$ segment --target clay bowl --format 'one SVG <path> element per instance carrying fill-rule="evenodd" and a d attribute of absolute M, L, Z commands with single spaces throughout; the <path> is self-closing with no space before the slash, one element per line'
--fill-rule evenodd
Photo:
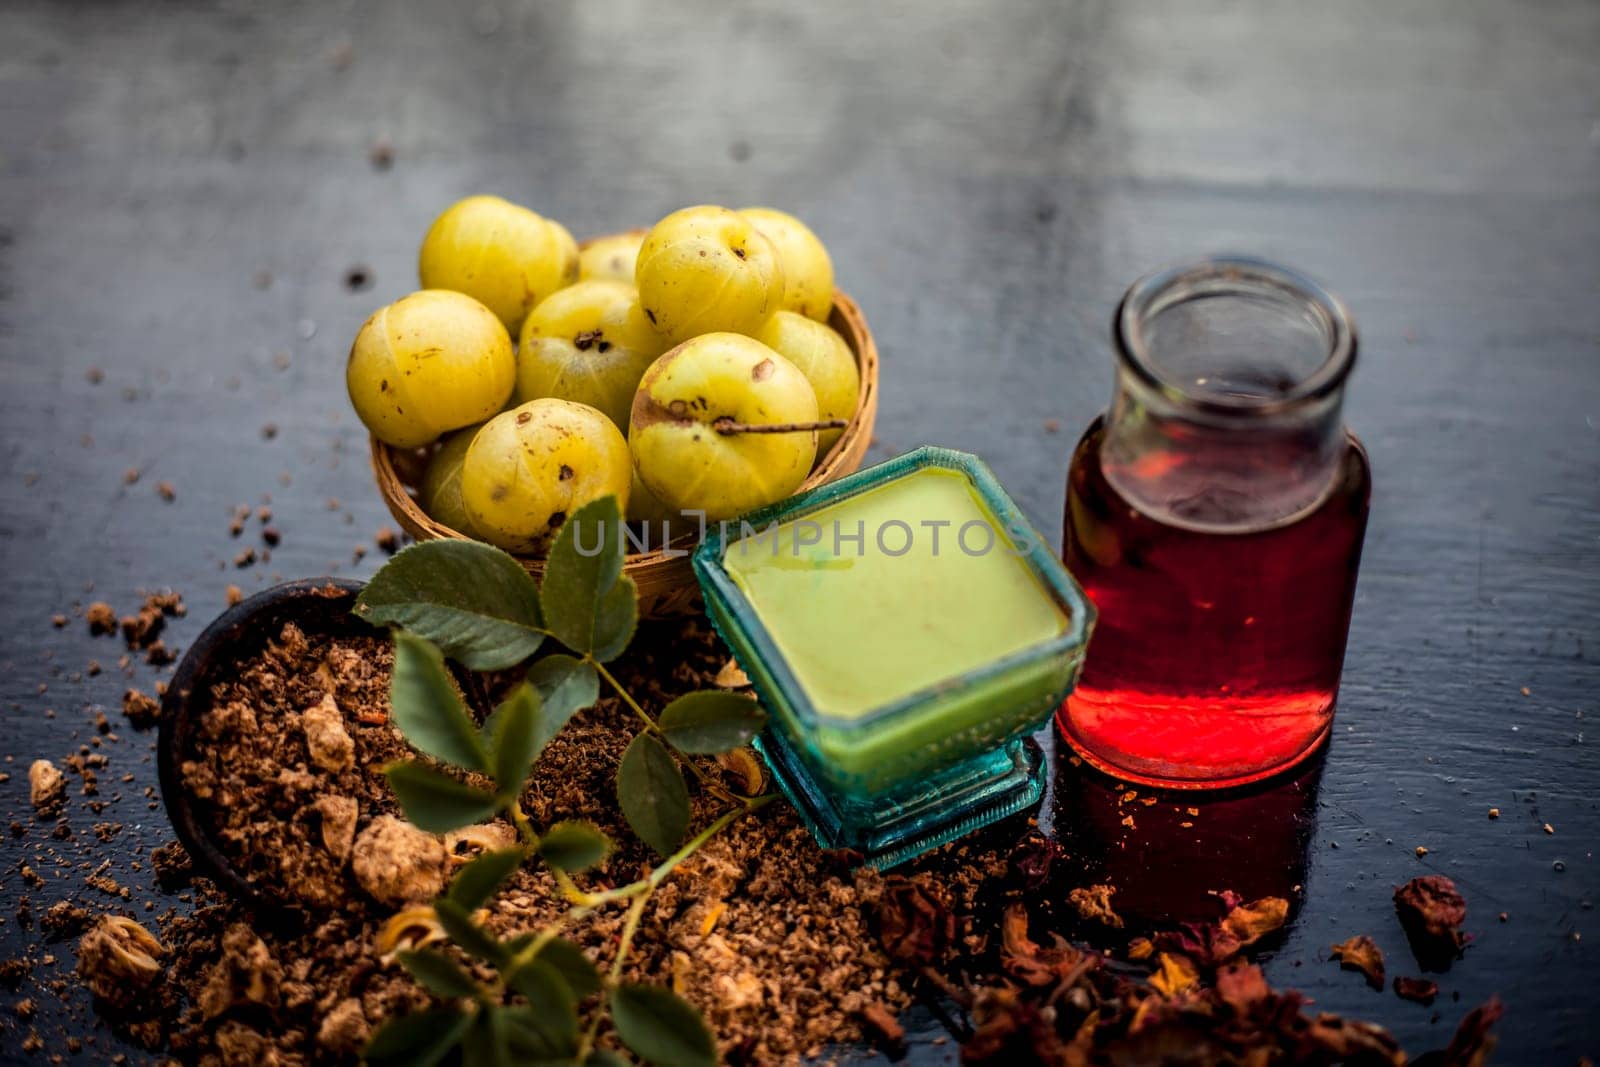
<path fill-rule="evenodd" d="M 878 352 L 860 307 L 845 293 L 836 289 L 829 324 L 841 335 L 857 358 L 861 383 L 856 409 L 844 432 L 813 469 L 800 491 L 836 480 L 859 469 L 871 442 L 878 408 Z M 623 569 L 637 585 L 641 616 L 664 617 L 699 611 L 699 589 L 682 539 L 676 539 L 673 546 L 656 546 L 649 552 L 628 554 Z M 393 448 L 372 438 L 371 459 L 380 493 L 398 524 L 417 541 L 449 538 L 466 539 L 466 535 L 430 518 L 419 504 L 415 494 L 429 452 Z M 536 580 L 542 578 L 543 559 L 529 556 L 519 559 Z"/>
<path fill-rule="evenodd" d="M 257 653 L 291 621 L 308 633 L 336 636 L 372 636 L 379 631 L 350 613 L 364 583 L 349 580 L 322 578 L 289 582 L 266 589 L 224 612 L 205 629 L 181 660 L 163 698 L 157 747 L 158 773 L 163 801 L 178 836 L 198 872 L 211 878 L 232 895 L 268 910 L 304 909 L 303 903 L 273 893 L 271 886 L 252 881 L 236 869 L 215 842 L 203 803 L 183 787 L 181 763 L 196 747 L 201 716 L 209 709 L 213 686 L 227 677 L 234 664 Z M 471 679 L 457 671 L 457 680 L 470 703 L 481 704 Z"/>

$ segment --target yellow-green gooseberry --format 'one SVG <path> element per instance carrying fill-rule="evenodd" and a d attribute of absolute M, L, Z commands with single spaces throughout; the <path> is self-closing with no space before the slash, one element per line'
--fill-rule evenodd
<path fill-rule="evenodd" d="M 517 371 L 510 338 L 502 322 L 485 305 L 462 293 L 445 290 L 421 290 L 376 311 L 360 328 L 349 355 L 346 370 L 347 389 L 358 416 L 376 438 L 395 447 L 414 448 L 430 443 L 446 432 L 479 422 L 499 411 L 511 394 Z"/>
<path fill-rule="evenodd" d="M 544 298 L 578 279 L 578 245 L 563 225 L 496 196 L 472 196 L 451 205 L 434 221 L 423 240 L 419 255 L 419 274 L 423 287 L 457 290 L 480 300 L 499 316 L 509 331 L 516 332 L 528 312 Z"/>
<path fill-rule="evenodd" d="M 615 496 L 620 510 L 626 511 L 632 479 L 632 462 L 626 440 L 611 419 L 588 405 L 552 398 L 530 401 L 489 420 L 472 439 L 462 465 L 461 497 L 476 532 L 481 538 L 509 551 L 526 554 L 544 554 L 566 518 L 586 504 L 607 495 Z"/>
<path fill-rule="evenodd" d="M 820 419 L 851 419 L 854 414 L 860 387 L 859 370 L 855 356 L 843 338 L 829 326 L 792 311 L 784 310 L 774 314 L 756 337 L 798 367 L 812 386 L 817 398 Z M 825 454 L 843 434 L 843 428 L 820 431 L 818 447 L 819 457 Z"/>
<path fill-rule="evenodd" d="M 670 521 L 681 532 L 689 527 L 684 524 L 684 518 L 680 513 L 661 502 L 644 484 L 635 469 L 632 482 L 626 515 L 627 521 L 638 523 L 661 523 Z"/>
<path fill-rule="evenodd" d="M 597 238 L 588 242 L 579 249 L 579 280 L 600 279 L 622 281 L 632 285 L 635 281 L 635 268 L 639 251 L 647 232 L 640 228 L 623 233 Z"/>
<path fill-rule="evenodd" d="M 467 451 L 480 426 L 471 426 L 448 435 L 429 460 L 418 490 L 419 503 L 430 518 L 459 533 L 475 537 L 471 519 L 466 511 L 461 495 L 461 475 Z"/>
<path fill-rule="evenodd" d="M 518 367 L 516 397 L 520 403 L 548 396 L 588 404 L 608 416 L 625 433 L 634 395 L 644 371 L 668 346 L 647 322 L 633 285 L 613 280 L 580 281 L 548 297 L 533 310 L 523 324 L 517 358 Z"/>
<path fill-rule="evenodd" d="M 629 442 L 641 482 L 663 504 L 675 511 L 703 510 L 710 521 L 730 518 L 791 495 L 804 481 L 814 462 L 817 436 L 815 429 L 761 433 L 760 428 L 814 424 L 817 419 L 816 393 L 798 368 L 767 346 L 747 336 L 722 331 L 700 336 L 671 350 L 652 365 L 643 378 L 632 411 Z"/>
<path fill-rule="evenodd" d="M 793 215 L 771 208 L 742 208 L 739 213 L 754 223 L 776 248 L 783 267 L 785 283 L 779 307 L 821 322 L 828 321 L 832 306 L 834 286 L 834 272 L 831 258 L 825 246 L 811 229 Z"/>
<path fill-rule="evenodd" d="M 706 333 L 728 331 L 752 335 L 779 305 L 784 289 L 784 273 L 775 247 L 746 217 L 722 207 L 698 205 L 671 213 L 650 230 L 641 247 L 636 267 L 636 282 L 647 317 L 659 332 L 676 344 Z"/>

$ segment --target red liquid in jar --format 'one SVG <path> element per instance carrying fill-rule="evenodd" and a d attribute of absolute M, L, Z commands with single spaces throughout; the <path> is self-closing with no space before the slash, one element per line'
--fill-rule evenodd
<path fill-rule="evenodd" d="M 1316 750 L 1329 733 L 1336 700 L 1370 495 L 1370 476 L 1365 452 L 1352 436 L 1329 493 L 1315 507 L 1282 525 L 1216 533 L 1158 521 L 1135 508 L 1108 482 L 1100 462 L 1102 422 L 1095 422 L 1081 439 L 1068 477 L 1064 561 L 1097 606 L 1099 618 L 1076 689 L 1058 712 L 1058 726 L 1077 752 L 1098 768 L 1123 779 L 1173 787 L 1222 787 L 1255 781 L 1292 766 Z M 1182 463 L 1182 456 L 1155 456 L 1146 461 Z"/>

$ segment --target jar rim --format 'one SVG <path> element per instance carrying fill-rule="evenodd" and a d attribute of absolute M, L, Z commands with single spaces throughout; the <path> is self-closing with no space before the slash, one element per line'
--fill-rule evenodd
<path fill-rule="evenodd" d="M 1120 365 L 1175 404 L 1192 410 L 1221 415 L 1268 415 L 1284 413 L 1328 397 L 1341 388 L 1354 365 L 1358 346 L 1354 323 L 1343 301 L 1307 276 L 1264 259 L 1238 255 L 1219 255 L 1153 272 L 1138 280 L 1126 291 L 1113 316 L 1113 342 Z M 1300 302 L 1314 314 L 1328 341 L 1328 352 L 1316 368 L 1273 397 L 1237 396 L 1198 392 L 1163 371 L 1151 353 L 1144 325 L 1166 307 L 1200 296 L 1218 295 L 1218 285 L 1240 292 L 1267 290 Z"/>

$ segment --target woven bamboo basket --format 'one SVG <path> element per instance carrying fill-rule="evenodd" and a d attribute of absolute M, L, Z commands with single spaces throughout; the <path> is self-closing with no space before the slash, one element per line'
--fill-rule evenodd
<path fill-rule="evenodd" d="M 807 489 L 836 480 L 859 469 L 871 442 L 877 412 L 879 367 L 877 349 L 860 308 L 848 295 L 836 289 L 829 324 L 842 336 L 857 358 L 861 382 L 856 409 L 845 431 L 813 469 L 801 488 Z M 466 535 L 437 522 L 424 512 L 415 494 L 432 449 L 400 450 L 371 439 L 371 453 L 378 488 L 392 515 L 404 530 L 418 541 L 446 538 L 466 539 Z M 700 610 L 699 590 L 688 557 L 657 548 L 649 552 L 627 555 L 624 571 L 637 585 L 641 615 L 648 618 L 689 614 Z M 543 577 L 543 558 L 519 557 L 524 566 L 537 580 Z M 671 548 L 677 550 L 692 546 L 693 534 L 675 540 Z"/>

